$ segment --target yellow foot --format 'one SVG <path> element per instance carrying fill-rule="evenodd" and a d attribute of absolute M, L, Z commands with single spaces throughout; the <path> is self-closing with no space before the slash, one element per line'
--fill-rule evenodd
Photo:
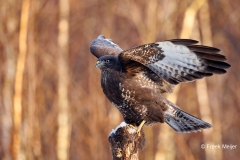
<path fill-rule="evenodd" d="M 141 131 L 137 132 L 138 137 L 142 136 L 141 135 L 141 132 L 139 132 Z"/>
<path fill-rule="evenodd" d="M 135 126 L 131 124 L 130 123 L 129 127 L 134 129 L 135 131 L 136 129 L 136 132 L 139 138 L 141 135 L 141 130 L 146 121 L 144 120 L 143 120 L 138 127 Z"/>
<path fill-rule="evenodd" d="M 137 131 L 138 129 L 139 128 L 131 124 L 129 124 L 129 127 L 135 130 L 136 130 L 136 131 L 139 137 L 140 136 L 141 136 L 140 132 Z"/>
<path fill-rule="evenodd" d="M 129 127 L 137 131 L 138 127 L 135 126 L 131 124 L 129 124 Z"/>

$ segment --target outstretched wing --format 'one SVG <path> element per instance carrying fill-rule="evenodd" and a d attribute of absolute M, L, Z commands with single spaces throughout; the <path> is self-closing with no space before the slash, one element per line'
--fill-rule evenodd
<path fill-rule="evenodd" d="M 124 51 L 119 54 L 119 59 L 122 63 L 124 67 L 128 68 L 128 63 L 125 62 L 131 61 L 133 66 L 135 61 L 136 64 L 141 64 L 145 66 L 168 82 L 175 85 L 184 82 L 192 81 L 196 79 L 200 79 L 204 77 L 211 76 L 214 74 L 222 74 L 227 73 L 225 69 L 230 68 L 230 65 L 223 61 L 227 61 L 224 55 L 218 54 L 220 51 L 219 49 L 211 47 L 199 45 L 193 45 L 198 42 L 194 40 L 184 39 L 175 39 L 170 41 L 159 42 L 142 45 Z"/>
<path fill-rule="evenodd" d="M 113 42 L 114 41 L 110 39 L 106 39 L 103 35 L 100 35 L 96 38 L 98 39 L 93 40 L 90 46 L 90 50 L 92 54 L 98 58 L 105 55 L 113 55 L 117 56 L 121 51 L 123 51 L 118 45 Z"/>

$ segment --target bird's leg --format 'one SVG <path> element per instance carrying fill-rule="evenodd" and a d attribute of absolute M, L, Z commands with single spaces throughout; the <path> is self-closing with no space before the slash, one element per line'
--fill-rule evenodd
<path fill-rule="evenodd" d="M 136 131 L 139 137 L 141 136 L 141 133 L 140 132 L 142 128 L 146 121 L 144 119 L 137 128 L 137 130 Z"/>

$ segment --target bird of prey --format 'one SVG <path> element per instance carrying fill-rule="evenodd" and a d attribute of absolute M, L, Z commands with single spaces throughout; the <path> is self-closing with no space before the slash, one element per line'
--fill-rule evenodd
<path fill-rule="evenodd" d="M 110 39 L 106 39 L 103 35 L 100 35 L 92 41 L 90 48 L 91 53 L 98 58 L 96 65 L 101 71 L 101 85 L 104 93 L 111 103 L 115 105 L 122 114 L 125 122 L 137 128 L 137 132 L 139 133 L 143 125 L 151 125 L 158 122 L 164 123 L 165 122 L 177 132 L 194 132 L 213 127 L 208 123 L 203 121 L 187 113 L 161 95 L 164 93 L 172 93 L 174 86 L 184 82 L 188 82 L 217 74 L 222 74 L 226 73 L 226 69 L 231 67 L 228 63 L 224 62 L 226 59 L 224 55 L 219 54 L 220 50 L 216 48 L 200 45 L 196 45 L 197 41 L 189 39 L 176 39 L 146 44 L 134 47 L 127 50 L 123 50 Z"/>

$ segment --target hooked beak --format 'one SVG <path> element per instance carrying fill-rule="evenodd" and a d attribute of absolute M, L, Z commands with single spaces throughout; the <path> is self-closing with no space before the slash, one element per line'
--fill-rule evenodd
<path fill-rule="evenodd" d="M 98 60 L 96 63 L 96 67 L 99 68 L 105 65 L 104 64 L 104 63 Z"/>

